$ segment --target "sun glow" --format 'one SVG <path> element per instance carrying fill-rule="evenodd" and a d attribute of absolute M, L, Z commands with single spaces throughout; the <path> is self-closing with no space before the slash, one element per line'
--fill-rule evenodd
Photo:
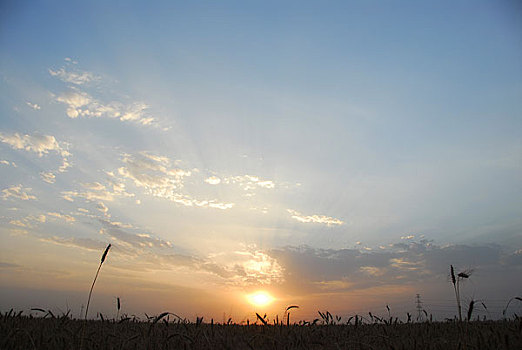
<path fill-rule="evenodd" d="M 273 302 L 274 298 L 268 293 L 264 291 L 257 291 L 257 292 L 247 295 L 247 299 L 249 302 L 255 306 L 265 306 Z"/>

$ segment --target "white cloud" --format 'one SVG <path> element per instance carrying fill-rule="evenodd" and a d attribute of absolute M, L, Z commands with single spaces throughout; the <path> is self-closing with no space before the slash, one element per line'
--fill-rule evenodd
<path fill-rule="evenodd" d="M 8 144 L 14 149 L 27 151 L 37 153 L 40 158 L 51 151 L 59 153 L 63 157 L 71 156 L 69 155 L 71 154 L 58 143 L 54 136 L 37 134 L 31 135 L 26 134 L 22 135 L 18 133 L 10 134 L 0 133 L 0 141 Z"/>
<path fill-rule="evenodd" d="M 21 186 L 23 185 L 18 185 L 9 188 L 3 189 L 1 199 L 2 197 L 5 201 L 6 200 L 11 197 L 23 200 L 29 200 L 36 199 L 36 197 L 35 196 L 27 193 L 31 191 L 31 188 L 25 188 Z"/>
<path fill-rule="evenodd" d="M 51 184 L 55 183 L 55 176 L 53 173 L 49 172 L 41 172 L 40 175 L 43 181 L 47 183 Z"/>
<path fill-rule="evenodd" d="M 97 209 L 105 215 L 109 214 L 108 213 L 108 209 L 109 210 L 107 206 L 102 202 L 98 202 L 96 208 L 97 206 Z"/>
<path fill-rule="evenodd" d="M 176 193 L 172 193 L 167 196 L 163 197 L 176 203 L 189 207 L 203 207 L 210 208 L 219 209 L 223 210 L 230 209 L 236 205 L 233 203 L 225 203 L 219 202 L 215 200 L 201 200 L 195 199 L 190 196 L 185 194 Z"/>
<path fill-rule="evenodd" d="M 124 178 L 132 180 L 135 186 L 143 188 L 150 194 L 159 197 L 167 198 L 172 196 L 174 191 L 183 187 L 183 182 L 184 178 L 191 175 L 191 172 L 180 169 L 169 169 L 169 162 L 168 158 L 162 157 L 155 157 L 143 152 L 136 155 L 125 155 L 122 161 L 127 166 L 118 168 L 118 174 Z"/>
<path fill-rule="evenodd" d="M 88 94 L 81 92 L 72 91 L 67 93 L 63 94 L 57 98 L 57 101 L 61 102 L 68 105 L 67 114 L 70 118 L 75 118 L 81 115 L 88 115 L 91 113 L 86 110 L 84 112 L 81 108 L 90 104 L 92 100 Z"/>
<path fill-rule="evenodd" d="M 62 161 L 62 163 L 58 169 L 59 172 L 65 172 L 66 170 L 67 169 L 71 167 L 71 165 L 68 160 L 67 158 L 63 158 Z"/>
<path fill-rule="evenodd" d="M 9 222 L 12 226 L 13 225 L 21 227 L 28 228 L 32 227 L 32 226 L 25 222 L 21 220 L 12 220 Z"/>
<path fill-rule="evenodd" d="M 96 191 L 103 191 L 105 190 L 105 186 L 98 182 L 95 182 L 91 183 L 83 183 L 82 186 L 87 189 L 89 190 Z"/>
<path fill-rule="evenodd" d="M 78 61 L 72 59 L 68 57 L 64 58 L 65 61 L 73 64 L 78 64 Z"/>
<path fill-rule="evenodd" d="M 13 236 L 18 236 L 27 235 L 29 233 L 28 231 L 24 229 L 13 228 L 11 229 L 10 230 L 10 234 Z"/>
<path fill-rule="evenodd" d="M 220 183 L 221 181 L 220 177 L 212 176 L 204 180 L 207 183 L 212 185 L 216 185 Z"/>
<path fill-rule="evenodd" d="M 292 215 L 291 217 L 300 222 L 305 223 L 318 223 L 325 224 L 328 226 L 339 225 L 343 225 L 344 223 L 342 220 L 322 215 L 304 215 L 296 211 L 291 209 L 287 209 L 288 212 Z"/>
<path fill-rule="evenodd" d="M 50 152 L 54 152 L 58 154 L 62 157 L 62 164 L 57 171 L 64 172 L 70 165 L 67 158 L 71 155 L 67 150 L 65 145 L 59 143 L 54 136 L 50 135 L 35 134 L 31 135 L 27 134 L 23 135 L 18 133 L 10 134 L 0 133 L 0 141 L 5 143 L 17 150 L 23 150 L 30 152 L 37 153 L 39 157 L 49 154 Z M 16 165 L 12 163 L 14 167 Z"/>
<path fill-rule="evenodd" d="M 38 104 L 34 103 L 34 104 L 30 102 L 26 102 L 27 105 L 31 108 L 35 110 L 40 110 L 41 108 Z"/>
<path fill-rule="evenodd" d="M 100 79 L 99 77 L 90 72 L 81 71 L 75 70 L 77 71 L 68 71 L 63 67 L 55 71 L 49 68 L 50 75 L 58 78 L 64 82 L 71 83 L 77 85 L 82 85 Z"/>
<path fill-rule="evenodd" d="M 248 209 L 255 211 L 259 211 L 264 214 L 267 214 L 269 210 L 269 208 L 267 207 L 262 207 L 260 208 L 256 207 L 252 207 Z"/>
<path fill-rule="evenodd" d="M 8 166 L 12 166 L 16 168 L 17 166 L 14 162 L 10 162 L 6 160 L 0 160 L 0 164 Z"/>
<path fill-rule="evenodd" d="M 373 266 L 362 266 L 363 267 L 360 267 L 361 272 L 362 272 L 370 276 L 376 277 L 380 277 L 384 275 L 387 271 L 388 270 L 384 268 L 380 268 Z"/>
<path fill-rule="evenodd" d="M 284 280 L 284 269 L 277 260 L 264 252 L 253 247 L 245 247 L 245 249 L 232 252 L 227 252 L 211 255 L 207 258 L 214 266 L 221 266 L 224 271 L 228 272 L 227 283 L 239 285 L 264 284 L 271 284 L 282 283 Z"/>
<path fill-rule="evenodd" d="M 273 181 L 268 181 L 264 180 L 266 181 L 258 181 L 257 184 L 260 187 L 264 188 L 271 189 L 275 187 L 275 183 L 274 185 Z"/>
<path fill-rule="evenodd" d="M 36 223 L 45 223 L 46 221 L 46 216 L 44 215 L 38 215 L 36 216 L 30 215 L 20 219 L 14 219 L 9 222 L 12 225 L 25 228 L 34 228 Z"/>
<path fill-rule="evenodd" d="M 250 175 L 240 175 L 238 176 L 229 177 L 224 179 L 224 183 L 228 183 L 237 184 L 246 191 L 254 190 L 258 187 L 267 189 L 271 189 L 275 188 L 275 183 L 270 180 L 261 180 L 258 176 Z"/>
<path fill-rule="evenodd" d="M 57 94 L 56 101 L 66 105 L 66 113 L 69 118 L 111 118 L 135 123 L 144 126 L 157 125 L 157 120 L 150 114 L 148 105 L 145 102 L 129 100 L 129 96 L 115 95 L 113 89 L 106 86 L 103 78 L 90 72 L 79 70 L 76 65 L 78 62 L 67 57 L 65 65 L 58 69 L 49 69 L 49 74 L 54 77 L 68 84 L 68 91 Z M 96 89 L 93 89 L 93 82 L 97 82 Z M 162 127 L 163 130 L 168 130 L 169 128 Z"/>
<path fill-rule="evenodd" d="M 77 220 L 72 216 L 55 212 L 48 212 L 47 215 L 58 219 L 61 219 L 69 223 L 75 222 Z"/>
<path fill-rule="evenodd" d="M 98 182 L 92 183 L 85 183 L 81 184 L 85 191 L 79 191 L 75 190 L 71 191 L 65 191 L 61 192 L 63 198 L 69 201 L 73 202 L 75 198 L 83 198 L 89 201 L 113 201 L 116 196 L 123 197 L 133 197 L 134 194 L 126 192 L 123 184 L 110 183 L 109 187 Z"/>
<path fill-rule="evenodd" d="M 154 123 L 156 120 L 147 113 L 148 105 L 141 102 L 137 102 L 126 105 L 119 102 L 112 102 L 105 104 L 97 100 L 85 92 L 76 89 L 58 96 L 57 101 L 67 105 L 66 115 L 71 118 L 84 117 L 98 117 L 115 118 L 124 121 L 131 121 L 146 126 Z"/>
<path fill-rule="evenodd" d="M 142 152 L 134 155 L 124 154 L 122 161 L 125 166 L 119 168 L 116 175 L 111 173 L 114 177 L 118 176 L 122 179 L 130 180 L 136 187 L 144 189 L 146 193 L 155 197 L 163 198 L 182 205 L 190 207 L 205 207 L 225 210 L 233 207 L 234 203 L 223 203 L 213 199 L 196 199 L 188 194 L 180 193 L 184 186 L 185 178 L 192 175 L 191 171 L 178 168 L 172 168 L 170 159 L 163 156 L 152 155 L 146 152 Z"/>
<path fill-rule="evenodd" d="M 236 204 L 232 203 L 218 203 L 214 201 L 210 201 L 209 203 L 208 201 L 208 205 L 197 205 L 200 206 L 207 206 L 211 208 L 222 209 L 222 210 L 231 209 Z"/>

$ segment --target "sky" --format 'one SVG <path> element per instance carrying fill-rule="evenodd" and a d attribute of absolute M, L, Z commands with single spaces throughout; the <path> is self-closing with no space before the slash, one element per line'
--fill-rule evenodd
<path fill-rule="evenodd" d="M 255 320 L 255 312 L 281 316 L 288 305 L 298 305 L 291 317 L 312 320 L 320 309 L 344 317 L 358 313 L 390 314 L 403 318 L 416 311 L 415 296 L 420 293 L 423 308 L 439 319 L 453 317 L 457 311 L 448 266 L 473 273 L 461 286 L 464 304 L 476 299 L 489 307 L 477 311 L 479 315 L 498 319 L 508 300 L 522 292 L 522 279 L 514 279 L 522 270 L 522 6 L 516 1 L 200 1 L 192 2 L 170 1 L 2 1 L 0 11 L 0 310 L 38 308 L 71 312 L 79 318 L 104 248 L 112 245 L 95 287 L 88 317 L 95 317 L 98 312 L 115 318 L 117 297 L 122 299 L 122 313 L 139 315 L 170 311 L 187 318 Z M 271 303 L 256 306 L 248 296 L 260 291 L 270 294 Z M 509 312 L 522 312 L 522 305 L 513 303 Z"/>

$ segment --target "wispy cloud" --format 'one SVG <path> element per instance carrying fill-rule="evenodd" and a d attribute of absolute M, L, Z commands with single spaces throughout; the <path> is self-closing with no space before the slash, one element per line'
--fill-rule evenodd
<path fill-rule="evenodd" d="M 228 203 L 220 202 L 214 199 L 210 200 L 205 200 L 195 199 L 188 195 L 179 193 L 173 193 L 172 195 L 166 198 L 176 203 L 179 204 L 190 207 L 194 207 L 209 208 L 225 210 L 233 208 L 235 205 L 235 203 Z"/>
<path fill-rule="evenodd" d="M 12 162 L 5 160 L 0 160 L 0 163 L 1 165 L 12 166 L 16 168 L 18 166 L 13 162 Z"/>
<path fill-rule="evenodd" d="M 54 218 L 63 220 L 69 223 L 72 223 L 76 221 L 76 219 L 72 216 L 55 212 L 48 212 L 47 215 Z"/>
<path fill-rule="evenodd" d="M 0 133 L 0 141 L 7 144 L 12 148 L 16 150 L 24 150 L 28 152 L 36 153 L 39 158 L 52 152 L 59 154 L 62 159 L 62 163 L 57 170 L 60 172 L 64 172 L 71 166 L 68 159 L 71 155 L 67 149 L 67 145 L 64 143 L 59 143 L 54 136 L 50 135 L 36 134 L 31 135 L 29 134 L 25 134 L 14 133 L 12 134 Z M 50 181 L 50 176 L 44 177 L 44 180 Z"/>
<path fill-rule="evenodd" d="M 157 248 L 168 248 L 172 247 L 172 243 L 156 237 L 149 233 L 138 232 L 136 233 L 130 233 L 125 231 L 126 225 L 116 222 L 112 222 L 108 220 L 102 219 L 100 221 L 103 226 L 99 233 L 107 235 L 114 241 L 116 245 L 119 245 L 131 250 L 136 253 L 139 253 L 142 249 Z"/>
<path fill-rule="evenodd" d="M 65 67 L 61 67 L 61 68 L 57 70 L 49 69 L 49 74 L 54 77 L 58 78 L 64 82 L 73 84 L 78 85 L 82 85 L 99 79 L 101 78 L 90 72 L 82 71 L 77 69 L 71 70 L 72 69 L 67 70 Z"/>
<path fill-rule="evenodd" d="M 185 177 L 191 176 L 191 172 L 182 169 L 170 167 L 170 160 L 165 157 L 159 157 L 143 152 L 133 155 L 125 154 L 122 160 L 125 166 L 118 169 L 118 174 L 123 177 L 132 180 L 135 186 L 146 189 L 151 194 L 160 197 L 169 197 L 174 191 L 183 187 L 183 182 Z"/>
<path fill-rule="evenodd" d="M 322 215 L 303 215 L 297 211 L 290 209 L 286 209 L 291 215 L 292 218 L 300 222 L 305 223 L 315 223 L 326 224 L 327 226 L 342 225 L 344 224 L 344 221 L 335 218 Z"/>
<path fill-rule="evenodd" d="M 253 175 L 241 175 L 237 176 L 228 177 L 224 179 L 224 183 L 228 183 L 237 184 L 246 191 L 253 190 L 257 188 L 273 189 L 275 187 L 275 183 L 271 180 L 261 179 L 257 176 Z"/>
<path fill-rule="evenodd" d="M 51 184 L 55 183 L 55 179 L 56 177 L 53 173 L 49 172 L 41 172 L 40 175 L 43 181 L 47 183 Z"/>
<path fill-rule="evenodd" d="M 125 191 L 125 187 L 118 184 L 111 184 L 105 185 L 99 182 L 94 182 L 92 183 L 85 183 L 81 184 L 83 190 L 62 191 L 62 198 L 63 198 L 69 201 L 74 201 L 74 198 L 81 198 L 85 199 L 89 201 L 113 201 L 115 197 L 133 197 L 134 194 Z"/>
<path fill-rule="evenodd" d="M 0 269 L 7 269 L 16 268 L 20 267 L 20 265 L 11 263 L 4 262 L 0 262 Z"/>
<path fill-rule="evenodd" d="M 205 257 L 200 257 L 193 255 L 176 253 L 175 248 L 170 242 L 157 237 L 152 234 L 142 232 L 125 224 L 100 219 L 102 226 L 100 233 L 103 240 L 84 238 L 51 236 L 39 238 L 43 241 L 59 245 L 90 250 L 101 250 L 109 242 L 113 245 L 115 252 L 128 262 L 123 268 L 133 270 L 137 268 L 141 269 L 162 270 L 187 269 L 188 271 L 213 275 L 220 284 L 237 286 L 266 285 L 278 284 L 284 282 L 284 270 L 274 257 L 254 247 L 247 247 L 241 250 L 212 254 Z"/>
<path fill-rule="evenodd" d="M 249 246 L 241 250 L 237 250 L 232 252 L 225 252 L 218 254 L 212 255 L 208 258 L 218 265 L 223 267 L 229 273 L 227 284 L 234 284 L 243 286 L 247 285 L 272 284 L 278 284 L 284 282 L 284 268 L 276 259 L 265 252 L 256 248 L 255 246 Z"/>
<path fill-rule="evenodd" d="M 185 178 L 192 175 L 192 171 L 171 167 L 172 162 L 168 157 L 153 155 L 145 152 L 141 152 L 133 155 L 125 154 L 122 160 L 124 166 L 119 168 L 117 173 L 112 174 L 116 177 L 129 180 L 138 188 L 144 189 L 146 194 L 156 197 L 163 198 L 182 205 L 192 207 L 202 207 L 220 209 L 225 210 L 233 207 L 235 203 L 224 203 L 214 199 L 200 199 L 194 198 L 189 194 L 183 192 Z"/>
<path fill-rule="evenodd" d="M 102 117 L 118 119 L 122 121 L 130 121 L 145 126 L 155 124 L 155 118 L 149 115 L 147 111 L 149 106 L 142 102 L 135 102 L 128 104 L 115 101 L 107 103 L 104 103 L 96 99 L 87 93 L 78 89 L 71 89 L 70 91 L 62 94 L 57 97 L 57 101 L 67 105 L 66 115 L 72 119 L 80 117 L 91 118 L 93 117 L 98 118 Z"/>
<path fill-rule="evenodd" d="M 220 183 L 221 181 L 222 180 L 218 177 L 215 176 L 211 176 L 207 178 L 206 177 L 205 182 L 212 185 L 216 185 Z"/>
<path fill-rule="evenodd" d="M 1 141 L 9 145 L 14 149 L 27 151 L 37 153 L 39 157 L 40 157 L 52 151 L 59 153 L 63 157 L 70 156 L 70 153 L 60 145 L 54 136 L 38 134 L 31 135 L 27 134 L 24 135 L 17 133 L 12 134 L 0 133 L 0 141 Z"/>
<path fill-rule="evenodd" d="M 9 222 L 12 225 L 25 228 L 33 228 L 39 223 L 45 223 L 46 221 L 46 216 L 42 214 L 43 215 L 31 215 L 18 219 L 14 219 Z"/>
<path fill-rule="evenodd" d="M 129 104 L 125 104 L 118 102 L 103 103 L 90 96 L 88 93 L 77 90 L 72 90 L 57 97 L 57 101 L 67 105 L 66 115 L 71 118 L 86 117 L 94 117 L 98 118 L 102 117 L 118 119 L 122 121 L 129 121 L 146 126 L 154 123 L 155 119 L 147 113 L 148 105 L 141 102 L 136 102 Z"/>
<path fill-rule="evenodd" d="M 37 198 L 33 195 L 28 192 L 31 192 L 31 188 L 25 188 L 21 185 L 16 185 L 18 186 L 14 186 L 2 190 L 2 194 L 1 199 L 2 197 L 5 201 L 6 200 L 12 197 L 17 199 L 24 200 L 33 200 Z"/>
<path fill-rule="evenodd" d="M 76 61 L 68 60 L 66 66 L 55 70 L 49 68 L 49 74 L 68 84 L 74 84 L 68 86 L 68 91 L 58 94 L 55 100 L 67 106 L 66 113 L 69 118 L 111 118 L 118 119 L 122 121 L 128 121 L 145 126 L 156 124 L 156 119 L 148 113 L 149 107 L 146 103 L 138 101 L 127 101 L 128 97 L 123 98 L 113 97 L 108 97 L 105 101 L 92 95 L 99 95 L 99 90 L 105 91 L 103 96 L 112 95 L 106 87 L 106 82 L 99 76 L 91 72 L 79 70 Z M 97 82 L 97 91 L 89 87 L 91 82 Z"/>
<path fill-rule="evenodd" d="M 102 202 L 101 201 L 97 203 L 96 207 L 99 211 L 105 215 L 108 215 L 109 208 Z"/>
<path fill-rule="evenodd" d="M 26 102 L 27 105 L 34 110 L 40 110 L 41 108 L 38 104 L 29 102 Z"/>
<path fill-rule="evenodd" d="M 40 237 L 39 240 L 44 242 L 71 247 L 80 248 L 95 251 L 101 251 L 106 247 L 106 243 L 88 238 L 65 237 L 53 236 L 48 237 Z"/>

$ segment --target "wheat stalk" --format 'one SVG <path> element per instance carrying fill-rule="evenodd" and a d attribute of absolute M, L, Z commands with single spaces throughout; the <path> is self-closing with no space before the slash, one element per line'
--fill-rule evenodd
<path fill-rule="evenodd" d="M 117 297 L 117 315 L 116 320 L 120 319 L 119 318 L 119 314 L 121 306 L 120 299 L 120 297 Z"/>
<path fill-rule="evenodd" d="M 458 312 L 460 321 L 462 320 L 461 315 L 461 309 L 459 291 L 457 281 L 455 274 L 454 269 L 452 265 L 450 265 L 450 272 L 453 286 L 454 286 L 455 293 L 456 297 Z"/>
<path fill-rule="evenodd" d="M 89 306 L 93 289 L 95 284 L 101 268 L 103 263 L 105 260 L 109 250 L 111 248 L 111 244 L 109 244 L 106 248 L 101 258 L 101 260 L 99 265 L 89 293 L 88 300 L 85 313 L 84 319 L 86 320 L 87 318 Z"/>
<path fill-rule="evenodd" d="M 459 321 L 462 321 L 462 310 L 461 306 L 460 289 L 460 281 L 465 280 L 463 279 L 468 279 L 473 271 L 474 270 L 469 270 L 463 271 L 459 273 L 455 277 L 455 272 L 453 267 L 454 266 L 450 265 L 450 271 L 452 282 L 453 283 L 456 296 L 457 304 L 458 309 Z"/>

